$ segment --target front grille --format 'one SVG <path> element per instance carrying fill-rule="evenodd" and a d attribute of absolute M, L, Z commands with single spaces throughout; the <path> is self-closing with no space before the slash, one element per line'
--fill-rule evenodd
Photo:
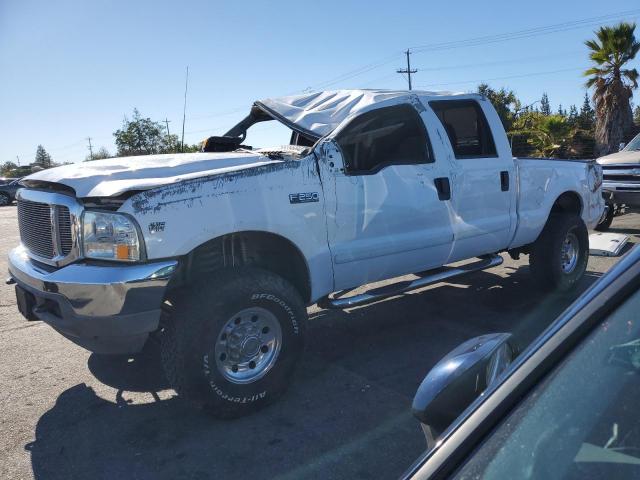
<path fill-rule="evenodd" d="M 68 255 L 71 251 L 73 244 L 71 226 L 71 219 L 69 209 L 65 206 L 58 206 L 57 219 L 59 241 L 60 243 L 60 253 L 64 256 Z"/>
<path fill-rule="evenodd" d="M 19 229 L 22 243 L 28 250 L 34 254 L 44 258 L 50 259 L 54 257 L 53 236 L 51 220 L 51 210 L 49 204 L 20 200 L 18 203 L 18 211 Z"/>
<path fill-rule="evenodd" d="M 71 252 L 73 245 L 71 222 L 71 216 L 69 210 L 66 206 L 52 205 L 46 203 L 36 202 L 18 199 L 18 217 L 19 229 L 22 243 L 32 254 L 45 259 L 52 259 L 57 256 L 66 256 Z M 55 222 L 52 225 L 52 214 Z M 55 246 L 57 240 L 60 247 Z"/>
<path fill-rule="evenodd" d="M 627 182 L 632 183 L 640 183 L 640 176 L 632 175 L 622 175 L 608 174 L 604 174 L 603 176 L 604 180 L 613 181 Z"/>

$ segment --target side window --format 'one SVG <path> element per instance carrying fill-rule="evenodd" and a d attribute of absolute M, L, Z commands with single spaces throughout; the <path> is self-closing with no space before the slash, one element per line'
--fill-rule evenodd
<path fill-rule="evenodd" d="M 417 164 L 433 162 L 433 158 L 426 129 L 423 122 L 418 113 L 411 105 L 405 104 L 381 108 L 367 112 L 357 117 L 341 132 L 337 135 L 336 140 L 343 153 L 347 173 L 368 174 L 375 173 L 386 166 L 396 164 Z"/>
<path fill-rule="evenodd" d="M 429 103 L 444 127 L 447 133 L 455 155 L 459 159 L 496 156 L 496 149 L 492 134 L 484 113 L 478 103 L 472 100 L 446 100 L 444 101 L 433 101 Z"/>

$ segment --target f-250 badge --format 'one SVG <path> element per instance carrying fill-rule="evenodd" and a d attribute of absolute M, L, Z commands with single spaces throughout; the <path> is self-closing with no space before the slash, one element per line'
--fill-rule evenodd
<path fill-rule="evenodd" d="M 289 200 L 291 204 L 307 203 L 312 202 L 319 202 L 319 196 L 318 192 L 308 192 L 306 193 L 295 193 L 289 194 Z"/>
<path fill-rule="evenodd" d="M 153 234 L 165 231 L 165 222 L 151 222 L 149 225 L 149 231 L 152 235 Z"/>

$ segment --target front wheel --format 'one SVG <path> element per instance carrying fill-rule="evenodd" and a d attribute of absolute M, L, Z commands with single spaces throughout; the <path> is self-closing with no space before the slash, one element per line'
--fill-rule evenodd
<path fill-rule="evenodd" d="M 181 397 L 210 411 L 213 415 L 225 418 L 242 416 L 257 410 L 279 397 L 284 391 L 303 350 L 307 312 L 301 297 L 292 285 L 278 275 L 255 268 L 218 271 L 214 280 L 204 279 L 193 284 L 175 297 L 161 337 L 161 349 L 163 364 L 168 380 Z"/>
<path fill-rule="evenodd" d="M 582 277 L 587 267 L 589 248 L 588 232 L 585 224 L 579 216 L 572 214 L 551 214 L 542 232 L 531 248 L 530 261 L 530 268 L 535 281 L 541 289 L 548 290 L 569 291 Z"/>
<path fill-rule="evenodd" d="M 0 192 L 0 206 L 6 206 L 11 204 L 11 199 L 9 195 L 3 192 Z"/>

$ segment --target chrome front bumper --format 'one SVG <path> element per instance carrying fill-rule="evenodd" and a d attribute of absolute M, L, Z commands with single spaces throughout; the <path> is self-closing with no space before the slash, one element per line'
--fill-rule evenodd
<path fill-rule="evenodd" d="M 76 343 L 96 353 L 134 353 L 140 350 L 146 341 L 149 333 L 158 328 L 162 303 L 168 283 L 179 263 L 175 260 L 133 265 L 91 265 L 75 263 L 56 270 L 34 262 L 29 257 L 24 247 L 20 246 L 9 252 L 9 274 L 18 285 L 36 298 L 33 314 Z"/>

